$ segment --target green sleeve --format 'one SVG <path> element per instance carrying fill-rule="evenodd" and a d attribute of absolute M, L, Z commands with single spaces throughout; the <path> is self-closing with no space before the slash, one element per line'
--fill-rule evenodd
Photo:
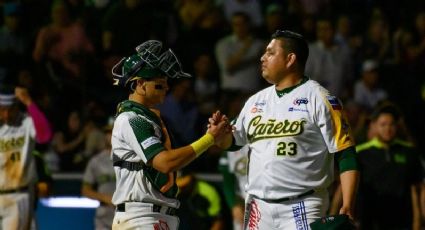
<path fill-rule="evenodd" d="M 235 198 L 236 196 L 234 190 L 236 182 L 236 179 L 234 175 L 229 171 L 228 164 L 224 164 L 220 163 L 219 166 L 219 170 L 223 177 L 223 183 L 222 181 L 223 191 L 224 197 L 228 207 L 232 208 L 235 204 L 236 203 Z M 226 151 L 222 157 L 222 159 L 227 159 L 227 153 Z"/>
<path fill-rule="evenodd" d="M 357 154 L 356 153 L 355 147 L 350 147 L 348 148 L 343 150 L 335 153 L 335 161 L 338 162 L 339 169 L 340 173 L 347 171 L 354 170 L 358 170 Z"/>

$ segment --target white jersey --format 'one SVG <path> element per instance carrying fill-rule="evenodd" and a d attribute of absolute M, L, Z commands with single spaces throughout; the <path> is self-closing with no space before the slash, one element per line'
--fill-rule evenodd
<path fill-rule="evenodd" d="M 330 95 L 327 90 L 314 81 L 305 78 L 300 85 L 286 90 L 282 97 L 278 96 L 274 85 L 263 90 L 250 97 L 244 106 L 235 124 L 236 129 L 234 133 L 236 145 L 242 146 L 248 144 L 250 149 L 247 193 L 262 199 L 280 199 L 300 195 L 313 189 L 318 190 L 327 188 L 333 180 L 334 155 L 329 153 L 334 153 L 354 145 L 353 140 L 349 133 L 349 127 L 342 113 L 342 108 L 337 98 Z"/>
<path fill-rule="evenodd" d="M 151 167 L 145 165 L 157 154 L 165 149 L 164 145 L 165 139 L 161 126 L 161 121 L 153 112 L 139 104 L 130 101 L 126 101 L 120 105 L 121 112 L 117 117 L 114 123 L 111 142 L 112 146 L 112 154 L 122 160 L 129 162 L 142 162 L 149 170 L 131 170 L 116 166 L 114 167 L 116 178 L 116 188 L 111 202 L 115 205 L 127 202 L 139 202 L 150 203 L 178 208 L 179 204 L 178 200 L 174 198 L 175 194 L 167 196 L 161 193 L 159 189 L 164 181 L 159 181 L 158 179 L 168 179 L 168 175 L 162 174 Z"/>
<path fill-rule="evenodd" d="M 14 126 L 6 124 L 2 124 L 0 128 L 0 190 L 12 190 L 27 186 L 34 183 L 37 178 L 35 167 L 35 162 L 32 153 L 35 143 L 35 128 L 31 117 L 23 114 L 22 120 L 18 125 Z"/>

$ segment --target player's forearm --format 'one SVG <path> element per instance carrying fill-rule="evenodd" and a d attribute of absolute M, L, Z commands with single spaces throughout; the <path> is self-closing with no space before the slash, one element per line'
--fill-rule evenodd
<path fill-rule="evenodd" d="M 215 139 L 213 135 L 209 133 L 207 133 L 196 141 L 189 145 L 176 149 L 166 150 L 161 152 L 154 157 L 152 161 L 152 164 L 154 168 L 163 173 L 168 173 L 176 171 L 182 168 L 188 164 L 203 153 L 210 147 L 214 145 Z"/>
<path fill-rule="evenodd" d="M 109 204 L 111 204 L 112 197 L 109 195 L 103 194 L 98 192 L 94 190 L 89 186 L 87 185 L 83 185 L 83 187 L 81 191 L 82 195 L 92 199 L 97 200 L 104 203 Z"/>
<path fill-rule="evenodd" d="M 344 172 L 340 174 L 341 187 L 343 202 L 342 206 L 350 212 L 350 214 L 352 213 L 358 184 L 359 176 L 359 171 L 355 170 L 350 170 Z"/>
<path fill-rule="evenodd" d="M 192 147 L 189 145 L 176 149 L 168 150 L 161 152 L 154 157 L 152 161 L 152 166 L 157 170 L 165 174 L 176 171 L 182 168 L 188 164 L 196 158 L 196 154 Z"/>

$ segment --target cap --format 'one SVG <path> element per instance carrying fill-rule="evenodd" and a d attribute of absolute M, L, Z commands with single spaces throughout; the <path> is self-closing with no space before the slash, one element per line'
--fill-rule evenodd
<path fill-rule="evenodd" d="M 14 104 L 16 100 L 16 97 L 14 93 L 14 88 L 10 86 L 4 85 L 0 87 L 0 106 L 10 106 Z"/>
<path fill-rule="evenodd" d="M 362 72 L 367 72 L 371 71 L 376 70 L 378 69 L 379 65 L 376 61 L 372 60 L 365 60 L 362 65 Z"/>

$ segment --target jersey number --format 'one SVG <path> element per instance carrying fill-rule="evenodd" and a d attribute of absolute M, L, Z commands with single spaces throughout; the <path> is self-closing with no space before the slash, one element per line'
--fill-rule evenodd
<path fill-rule="evenodd" d="M 12 152 L 10 156 L 10 160 L 13 162 L 17 162 L 21 160 L 21 155 L 19 151 L 15 151 L 17 152 Z"/>
<path fill-rule="evenodd" d="M 277 155 L 280 156 L 287 156 L 285 155 L 293 156 L 297 154 L 297 144 L 294 142 L 288 142 L 290 143 L 283 142 L 279 142 L 278 144 L 277 151 Z"/>

